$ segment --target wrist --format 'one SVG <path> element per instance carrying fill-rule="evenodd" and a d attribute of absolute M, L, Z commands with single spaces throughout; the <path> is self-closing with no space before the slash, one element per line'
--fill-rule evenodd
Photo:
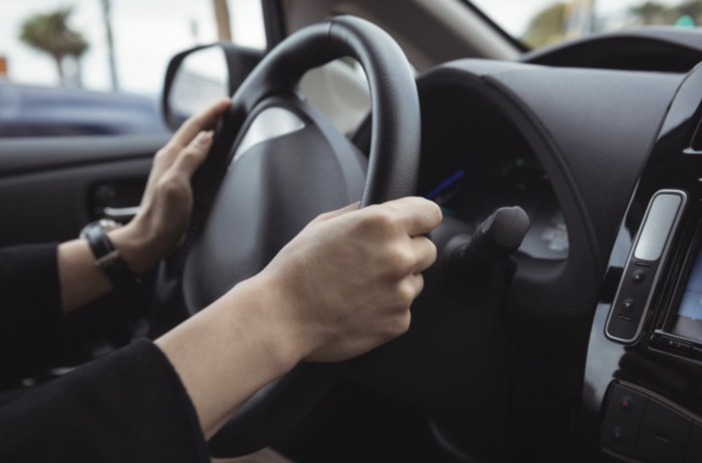
<path fill-rule="evenodd" d="M 294 321 L 290 320 L 289 312 L 291 301 L 281 294 L 278 286 L 263 275 L 259 274 L 251 279 L 241 282 L 226 294 L 221 300 L 227 304 L 231 309 L 237 324 L 241 327 L 241 318 L 245 318 L 246 329 L 261 333 L 260 339 L 265 342 L 270 358 L 276 360 L 282 370 L 287 371 L 291 369 L 307 355 L 307 348 L 302 331 Z"/>
<path fill-rule="evenodd" d="M 139 228 L 134 222 L 130 223 L 118 229 L 110 231 L 108 234 L 129 270 L 138 275 L 144 273 L 151 268 L 159 261 L 161 257 L 158 251 L 157 243 L 146 233 Z"/>

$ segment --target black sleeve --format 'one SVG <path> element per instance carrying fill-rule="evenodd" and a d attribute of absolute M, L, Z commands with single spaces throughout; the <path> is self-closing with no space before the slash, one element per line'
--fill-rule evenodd
<path fill-rule="evenodd" d="M 0 249 L 0 382 L 4 379 L 1 375 L 8 377 L 14 377 L 44 368 L 57 357 L 61 346 L 61 298 L 56 244 L 42 244 Z"/>
<path fill-rule="evenodd" d="M 141 340 L 111 355 L 82 367 L 62 378 L 46 385 L 0 409 L 0 462 L 140 463 L 210 463 L 204 437 L 201 432 L 195 410 L 176 372 L 161 350 L 149 341 Z"/>

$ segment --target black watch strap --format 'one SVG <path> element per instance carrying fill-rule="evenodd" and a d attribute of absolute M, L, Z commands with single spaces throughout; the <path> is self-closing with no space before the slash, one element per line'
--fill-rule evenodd
<path fill-rule="evenodd" d="M 139 277 L 130 271 L 107 234 L 106 229 L 97 222 L 85 228 L 82 234 L 87 240 L 96 259 L 95 265 L 102 270 L 110 280 L 115 288 L 119 288 L 131 286 L 140 282 Z"/>

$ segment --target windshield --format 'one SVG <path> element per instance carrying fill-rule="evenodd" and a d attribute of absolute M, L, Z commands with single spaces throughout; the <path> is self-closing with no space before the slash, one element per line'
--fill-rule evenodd
<path fill-rule="evenodd" d="M 574 39 L 590 33 L 612 31 L 646 25 L 676 25 L 682 27 L 693 27 L 702 22 L 702 0 L 573 0 L 565 1 L 543 0 L 473 0 L 473 3 L 508 33 L 531 48 L 538 48 L 559 43 L 568 39 Z"/>

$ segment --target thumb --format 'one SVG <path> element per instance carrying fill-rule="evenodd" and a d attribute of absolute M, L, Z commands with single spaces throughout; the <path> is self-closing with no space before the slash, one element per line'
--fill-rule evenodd
<path fill-rule="evenodd" d="M 326 221 L 334 218 L 339 217 L 358 210 L 360 206 L 360 202 L 356 202 L 342 208 L 322 214 L 318 218 L 318 220 Z"/>

